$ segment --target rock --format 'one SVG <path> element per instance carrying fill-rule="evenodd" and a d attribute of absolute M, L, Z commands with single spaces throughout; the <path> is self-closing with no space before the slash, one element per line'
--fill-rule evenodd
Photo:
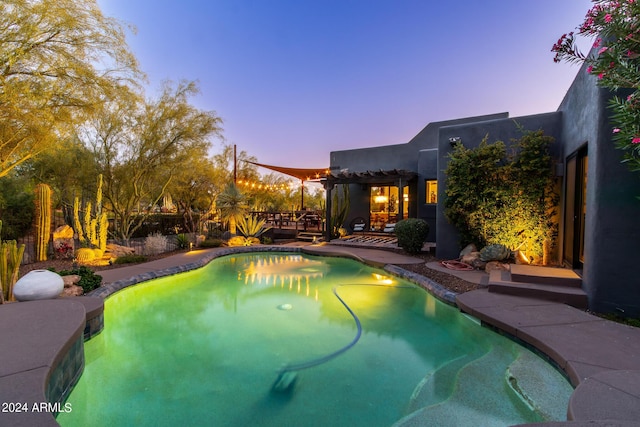
<path fill-rule="evenodd" d="M 108 257 L 113 258 L 117 258 L 121 256 L 132 255 L 135 253 L 134 249 L 129 247 L 113 244 L 108 244 L 106 247 L 106 253 Z"/>
<path fill-rule="evenodd" d="M 78 284 L 81 279 L 82 278 L 78 275 L 64 275 L 66 276 L 61 276 L 63 280 L 64 284 L 64 287 L 67 288 Z"/>
<path fill-rule="evenodd" d="M 472 266 L 477 269 L 484 269 L 486 265 L 486 262 L 481 260 L 480 257 L 480 252 L 476 251 L 474 251 L 461 257 L 461 262 Z"/>
<path fill-rule="evenodd" d="M 74 231 L 71 227 L 67 225 L 63 225 L 55 229 L 53 233 L 53 237 L 54 241 L 57 239 L 73 239 L 74 237 Z"/>
<path fill-rule="evenodd" d="M 460 261 L 467 264 L 471 265 L 478 259 L 479 259 L 480 254 L 478 251 L 474 251 L 466 254 L 462 254 L 461 257 Z"/>
<path fill-rule="evenodd" d="M 488 273 L 492 271 L 497 270 L 508 271 L 509 269 L 509 265 L 496 261 L 490 261 L 489 263 L 488 261 L 485 267 L 485 271 Z"/>
<path fill-rule="evenodd" d="M 471 253 L 477 252 L 478 251 L 476 246 L 473 244 L 468 244 L 460 253 L 460 257 L 462 257 Z"/>
<path fill-rule="evenodd" d="M 65 287 L 63 291 L 60 295 L 61 297 L 65 297 L 82 296 L 84 293 L 83 287 L 75 285 L 72 285 L 68 287 Z"/>
<path fill-rule="evenodd" d="M 33 270 L 28 273 L 17 281 L 13 291 L 15 298 L 19 301 L 27 301 L 47 299 L 54 299 L 64 290 L 64 282 L 61 276 L 48 270 Z"/>
<path fill-rule="evenodd" d="M 484 269 L 487 263 L 479 258 L 475 260 L 474 260 L 473 264 L 471 264 L 474 268 L 479 269 Z"/>

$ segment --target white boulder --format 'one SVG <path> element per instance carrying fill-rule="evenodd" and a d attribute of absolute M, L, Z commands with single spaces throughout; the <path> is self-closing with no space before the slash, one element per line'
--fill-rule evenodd
<path fill-rule="evenodd" d="M 26 274 L 15 283 L 13 290 L 13 294 L 18 301 L 27 301 L 47 299 L 54 299 L 64 290 L 64 281 L 60 275 L 48 270 L 33 270 Z"/>

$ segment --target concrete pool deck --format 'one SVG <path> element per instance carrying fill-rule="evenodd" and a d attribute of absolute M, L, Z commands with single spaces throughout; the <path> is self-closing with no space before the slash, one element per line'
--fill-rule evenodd
<path fill-rule="evenodd" d="M 489 293 L 485 288 L 455 296 L 456 305 L 464 312 L 534 348 L 562 369 L 576 388 L 570 400 L 567 415 L 569 421 L 548 423 L 530 424 L 537 426 L 640 426 L 640 329 L 608 321 L 563 304 L 502 294 Z M 54 328 L 62 344 L 51 344 L 54 337 L 43 328 L 37 331 L 25 319 L 37 324 L 51 322 L 51 315 L 33 303 L 23 303 L 0 306 L 0 316 L 14 317 L 20 306 L 24 306 L 29 315 L 20 314 L 11 334 L 0 334 L 0 365 L 4 368 L 0 373 L 0 392 L 3 402 L 18 402 L 28 397 L 35 402 L 44 401 L 44 394 L 33 393 L 47 385 L 41 383 L 47 376 L 46 371 L 68 346 L 71 338 L 76 339 L 83 321 L 72 298 L 60 299 L 51 302 L 57 304 L 55 317 L 64 323 L 65 311 L 59 308 L 59 304 L 71 304 L 73 320 L 68 327 Z M 121 288 L 146 280 L 199 266 L 213 258 L 228 252 L 225 247 L 183 253 L 147 263 L 101 271 L 105 290 L 116 283 Z M 387 251 L 330 245 L 304 246 L 303 251 L 309 254 L 350 256 L 376 266 L 421 263 L 420 259 Z M 53 426 L 58 425 L 50 414 L 0 413 L 0 425 Z M 475 283 L 482 278 L 482 272 L 448 271 L 452 274 Z M 39 353 L 49 354 L 47 361 L 36 360 L 33 367 L 15 361 L 27 362 Z M 29 339 L 24 343 L 15 340 L 23 326 L 27 328 L 22 335 L 29 333 Z M 37 371 L 37 378 L 27 375 L 23 381 L 15 381 L 18 375 Z M 105 296 L 115 291 L 117 287 L 111 289 Z"/>

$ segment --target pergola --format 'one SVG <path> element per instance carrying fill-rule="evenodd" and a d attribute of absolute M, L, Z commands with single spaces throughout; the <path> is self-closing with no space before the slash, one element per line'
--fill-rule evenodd
<path fill-rule="evenodd" d="M 402 193 L 403 187 L 407 185 L 410 181 L 416 178 L 418 174 L 415 172 L 404 170 L 393 169 L 391 170 L 365 171 L 363 172 L 351 172 L 346 170 L 335 173 L 327 173 L 324 179 L 323 179 L 326 191 L 326 220 L 327 226 L 325 232 L 325 238 L 328 242 L 331 238 L 331 209 L 332 211 L 331 191 L 336 184 L 393 184 L 398 186 L 400 193 Z M 399 205 L 399 215 L 401 219 L 404 213 L 402 204 Z"/>

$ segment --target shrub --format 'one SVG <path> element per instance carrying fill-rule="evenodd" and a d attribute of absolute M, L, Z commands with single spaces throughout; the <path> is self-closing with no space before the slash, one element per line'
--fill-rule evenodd
<path fill-rule="evenodd" d="M 558 197 L 553 158 L 550 149 L 553 139 L 540 131 L 524 131 L 521 138 L 512 142 L 509 152 L 504 142 L 500 141 L 490 144 L 486 136 L 476 148 L 468 148 L 458 143 L 449 155 L 449 162 L 445 171 L 447 188 L 444 214 L 460 233 L 462 246 L 472 242 L 478 247 L 494 244 L 502 244 L 513 250 L 522 250 L 527 257 L 542 257 L 542 264 L 549 262 L 556 239 L 558 227 L 557 205 Z"/>
<path fill-rule="evenodd" d="M 71 270 L 63 270 L 57 273 L 61 276 L 72 275 L 77 275 L 81 278 L 77 285 L 82 287 L 85 293 L 86 293 L 101 286 L 102 281 L 102 277 L 94 272 L 89 268 L 85 266 L 80 266 Z M 55 272 L 55 268 L 50 270 Z"/>
<path fill-rule="evenodd" d="M 179 249 L 187 249 L 189 246 L 190 241 L 188 236 L 185 234 L 177 234 L 176 237 L 176 244 Z"/>
<path fill-rule="evenodd" d="M 167 243 L 167 237 L 159 233 L 149 234 L 145 239 L 144 246 L 144 250 L 145 254 L 150 255 L 156 255 L 162 253 L 166 251 Z"/>
<path fill-rule="evenodd" d="M 228 246 L 251 246 L 256 244 L 260 244 L 260 240 L 256 237 L 235 236 L 230 238 L 228 242 Z"/>
<path fill-rule="evenodd" d="M 403 248 L 406 252 L 415 254 L 420 253 L 429 232 L 429 226 L 427 222 L 421 219 L 415 218 L 408 218 L 398 222 L 395 227 L 395 233 L 398 239 L 398 245 Z"/>
<path fill-rule="evenodd" d="M 214 239 L 207 239 L 201 242 L 200 245 L 201 248 L 211 248 L 218 247 L 222 246 L 223 242 L 221 239 L 217 239 L 213 238 Z"/>
<path fill-rule="evenodd" d="M 137 263 L 145 262 L 147 259 L 145 256 L 141 255 L 132 254 L 130 255 L 124 255 L 117 258 L 113 261 L 114 264 L 118 264 Z"/>

